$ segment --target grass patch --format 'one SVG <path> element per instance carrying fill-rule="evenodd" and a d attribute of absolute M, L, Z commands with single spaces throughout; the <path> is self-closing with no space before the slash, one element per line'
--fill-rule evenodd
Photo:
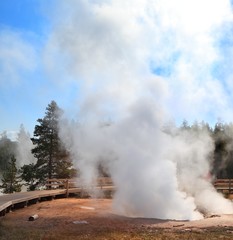
<path fill-rule="evenodd" d="M 12 225 L 7 223 L 8 222 L 0 222 L 0 239 L 3 240 L 40 240 L 44 238 L 45 233 L 34 229 L 30 230 L 13 226 Z"/>
<path fill-rule="evenodd" d="M 21 228 L 13 226 L 7 222 L 0 222 L 0 240 L 5 240 L 65 240 L 63 239 L 70 240 L 78 239 L 83 240 L 88 239 L 105 240 L 103 239 L 120 240 L 128 239 L 135 240 L 150 240 L 154 239 L 161 240 L 178 240 L 182 239 L 197 240 L 204 240 L 233 239 L 233 228 L 227 228 L 221 227 L 213 228 L 197 231 L 174 230 L 170 229 L 143 228 L 123 230 L 122 229 L 118 230 L 108 229 L 107 228 L 91 229 L 88 231 L 77 231 L 74 229 L 71 231 L 67 231 L 50 229 L 45 230 L 32 228 L 33 229 L 25 228 Z"/>

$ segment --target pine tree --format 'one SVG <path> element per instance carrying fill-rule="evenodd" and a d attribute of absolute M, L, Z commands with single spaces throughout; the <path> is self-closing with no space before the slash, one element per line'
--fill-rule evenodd
<path fill-rule="evenodd" d="M 41 118 L 37 120 L 39 124 L 35 126 L 34 135 L 35 136 L 31 139 L 35 147 L 31 150 L 37 160 L 37 162 L 35 166 L 37 170 L 37 175 L 41 183 L 47 178 L 70 178 L 74 172 L 74 170 L 72 167 L 72 162 L 69 155 L 68 151 L 64 147 L 59 136 L 59 120 L 63 112 L 58 106 L 56 102 L 52 101 L 48 106 L 45 113 L 45 116 L 42 120 Z"/>
<path fill-rule="evenodd" d="M 6 170 L 9 160 L 10 162 L 11 156 L 16 154 L 16 149 L 17 145 L 16 142 L 11 141 L 7 136 L 7 134 L 6 132 L 2 132 L 4 133 L 0 134 L 0 173 L 4 172 Z"/>
<path fill-rule="evenodd" d="M 7 193 L 20 192 L 21 190 L 21 186 L 23 186 L 19 183 L 20 181 L 18 175 L 18 171 L 16 165 L 16 160 L 13 154 L 12 156 L 5 171 L 4 171 L 2 180 L 2 184 L 0 187 L 1 188 L 3 189 L 3 193 Z"/>
<path fill-rule="evenodd" d="M 39 178 L 36 166 L 34 165 L 36 164 L 30 163 L 32 164 L 25 165 L 20 168 L 21 178 L 25 183 L 23 184 L 26 186 L 28 186 L 27 190 L 30 191 L 34 191 L 38 185 L 39 184 L 38 179 Z"/>

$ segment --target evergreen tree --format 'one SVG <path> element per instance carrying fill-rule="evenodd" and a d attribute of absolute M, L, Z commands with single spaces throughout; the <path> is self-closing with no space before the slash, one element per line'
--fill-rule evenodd
<path fill-rule="evenodd" d="M 212 129 L 207 122 L 202 121 L 200 124 L 201 130 L 203 131 L 207 131 L 212 137 L 213 131 Z"/>
<path fill-rule="evenodd" d="M 15 155 L 17 146 L 16 142 L 11 141 L 7 136 L 6 132 L 2 132 L 4 133 L 0 134 L 0 173 L 4 172 L 6 169 L 10 160 L 12 155 Z"/>
<path fill-rule="evenodd" d="M 28 186 L 27 190 L 30 191 L 31 191 L 35 190 L 38 184 L 38 178 L 39 178 L 37 170 L 36 165 L 32 163 L 33 164 L 30 164 L 22 166 L 20 170 L 22 182 L 23 181 L 26 183 L 23 185 Z"/>
<path fill-rule="evenodd" d="M 35 126 L 34 135 L 35 136 L 31 139 L 35 147 L 31 150 L 37 160 L 37 162 L 35 166 L 37 171 L 37 176 L 40 182 L 42 182 L 47 178 L 70 178 L 74 172 L 69 154 L 64 147 L 59 137 L 59 120 L 62 114 L 62 111 L 54 100 L 47 106 L 45 116 L 42 120 L 41 118 L 37 120 L 39 124 Z"/>
<path fill-rule="evenodd" d="M 200 127 L 199 123 L 197 122 L 199 121 L 194 121 L 194 122 L 191 127 L 191 130 L 197 133 L 201 130 Z"/>
<path fill-rule="evenodd" d="M 230 122 L 230 124 L 226 124 L 218 123 L 215 127 L 214 133 L 215 141 L 215 163 L 214 170 L 218 173 L 216 174 L 218 178 L 232 178 L 233 176 L 233 126 Z"/>
<path fill-rule="evenodd" d="M 0 187 L 1 188 L 3 189 L 3 193 L 7 193 L 20 192 L 21 190 L 21 184 L 19 183 L 20 181 L 18 175 L 18 171 L 16 165 L 16 160 L 14 156 L 15 155 L 12 155 L 10 160 L 6 169 L 3 173 L 2 184 Z"/>
<path fill-rule="evenodd" d="M 227 160 L 228 156 L 228 151 L 227 146 L 229 145 L 230 139 L 226 134 L 225 127 L 223 123 L 219 122 L 215 125 L 213 133 L 213 138 L 215 146 L 214 153 L 213 172 L 216 177 L 219 178 L 227 178 L 226 165 Z"/>
<path fill-rule="evenodd" d="M 190 130 L 191 127 L 189 125 L 187 120 L 183 120 L 182 124 L 180 128 L 182 130 Z"/>

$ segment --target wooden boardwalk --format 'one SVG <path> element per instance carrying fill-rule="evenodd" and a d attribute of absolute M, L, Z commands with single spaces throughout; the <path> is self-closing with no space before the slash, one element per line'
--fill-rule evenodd
<path fill-rule="evenodd" d="M 2 195 L 0 197 L 0 216 L 6 215 L 5 214 L 5 213 L 10 211 L 11 209 L 21 207 L 28 206 L 26 205 L 36 203 L 39 201 L 43 199 L 50 198 L 52 198 L 51 199 L 60 195 L 64 195 L 66 194 L 66 190 L 64 189 L 59 189 L 57 190 L 47 190 L 37 191 L 23 192 L 10 194 Z"/>
<path fill-rule="evenodd" d="M 80 187 L 75 187 L 67 189 L 42 190 L 38 191 L 23 192 L 10 194 L 2 195 L 0 197 L 0 216 L 4 216 L 5 214 L 13 209 L 24 207 L 28 205 L 37 203 L 37 202 L 45 200 L 49 200 L 60 197 L 67 197 L 71 194 L 82 193 L 91 191 L 95 190 L 108 191 L 114 191 L 116 187 L 112 186 L 108 185 L 109 186 L 98 186 L 86 188 Z"/>
<path fill-rule="evenodd" d="M 63 189 L 44 190 L 36 191 L 24 192 L 2 195 L 0 195 L 0 216 L 4 216 L 5 214 L 13 209 L 15 209 L 39 202 L 45 200 L 50 200 L 56 198 L 68 197 L 71 194 L 84 194 L 89 192 L 98 190 L 105 191 L 115 191 L 115 187 L 112 182 L 110 178 L 99 178 L 97 184 L 90 187 L 75 187 L 77 184 L 77 178 L 75 182 L 65 179 L 48 179 L 48 187 L 52 187 L 56 186 L 63 187 Z M 221 192 L 229 198 L 233 199 L 233 179 L 217 179 L 214 183 L 216 190 Z M 72 183 L 76 184 L 72 186 Z"/>

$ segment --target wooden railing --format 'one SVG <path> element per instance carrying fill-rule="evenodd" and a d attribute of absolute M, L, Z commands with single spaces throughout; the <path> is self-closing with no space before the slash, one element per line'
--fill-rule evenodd
<path fill-rule="evenodd" d="M 112 186 L 113 184 L 113 182 L 111 178 L 109 177 L 101 177 L 97 179 L 97 186 L 100 186 L 102 188 L 104 186 Z"/>
<path fill-rule="evenodd" d="M 233 193 L 233 179 L 216 179 L 214 183 L 214 186 L 218 192 L 222 192 L 224 194 L 228 195 Z"/>
<path fill-rule="evenodd" d="M 84 185 L 80 178 L 72 179 L 58 179 L 52 178 L 54 179 L 49 179 L 47 180 L 45 185 L 47 189 L 66 189 L 66 193 L 67 197 L 69 193 L 69 189 L 74 188 L 80 187 L 83 188 L 85 184 Z M 97 178 L 95 182 L 94 180 L 93 183 L 88 186 L 90 187 L 99 187 L 101 188 L 105 186 L 112 186 L 113 184 L 112 179 L 108 177 L 99 177 L 101 178 Z"/>
<path fill-rule="evenodd" d="M 62 188 L 67 188 L 67 185 L 69 181 L 68 179 L 57 179 L 53 178 L 55 179 L 49 179 L 45 182 L 47 183 L 45 184 L 47 189 L 61 188 L 64 189 Z"/>
<path fill-rule="evenodd" d="M 51 190 L 52 189 L 66 189 L 66 196 L 67 198 L 69 194 L 68 189 L 69 191 L 69 179 L 58 179 L 52 178 L 54 179 L 49 179 L 47 180 L 45 185 L 47 189 Z"/>

